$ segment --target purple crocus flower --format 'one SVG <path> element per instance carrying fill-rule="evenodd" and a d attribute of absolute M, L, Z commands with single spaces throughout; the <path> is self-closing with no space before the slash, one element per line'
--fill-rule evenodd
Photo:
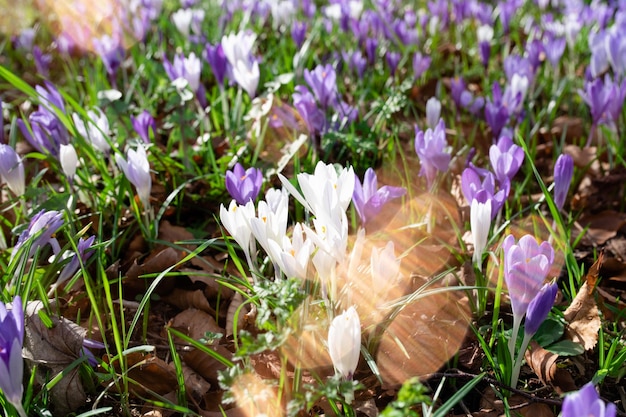
<path fill-rule="evenodd" d="M 491 50 L 491 42 L 493 38 L 493 28 L 489 25 L 483 25 L 478 28 L 477 35 L 479 46 L 481 61 L 484 67 L 487 67 L 489 62 Z"/>
<path fill-rule="evenodd" d="M 566 43 L 566 39 L 563 37 L 558 37 L 551 34 L 546 34 L 544 39 L 545 45 L 544 49 L 547 59 L 554 68 L 558 67 L 560 61 L 565 49 Z"/>
<path fill-rule="evenodd" d="M 135 131 L 143 141 L 144 143 L 149 144 L 150 142 L 150 130 L 152 130 L 153 134 L 156 132 L 156 123 L 154 119 L 148 111 L 144 109 L 144 111 L 137 116 L 138 117 L 131 116 L 131 121 L 133 128 Z"/>
<path fill-rule="evenodd" d="M 48 54 L 43 53 L 43 52 L 39 46 L 35 45 L 33 48 L 33 55 L 35 66 L 38 72 L 42 77 L 47 78 L 49 75 L 49 68 L 52 61 L 52 55 Z"/>
<path fill-rule="evenodd" d="M 68 144 L 68 134 L 66 128 L 54 114 L 44 109 L 32 113 L 29 117 L 29 121 L 31 129 L 30 131 L 22 119 L 18 119 L 17 124 L 20 130 L 29 143 L 40 153 L 49 153 L 58 159 L 60 145 L 64 144 Z"/>
<path fill-rule="evenodd" d="M 592 382 L 589 382 L 576 392 L 566 395 L 563 401 L 561 417 L 576 417 L 580 416 L 599 417 L 615 417 L 617 412 L 616 406 L 611 403 L 605 404 L 594 387 Z"/>
<path fill-rule="evenodd" d="M 467 91 L 465 82 L 462 77 L 457 77 L 450 80 L 450 92 L 451 96 L 457 107 L 459 109 L 466 107 L 462 102 L 462 97 L 463 93 Z M 471 98 L 471 93 L 468 92 Z"/>
<path fill-rule="evenodd" d="M 307 26 L 306 22 L 300 22 L 302 21 L 293 20 L 291 28 L 291 35 L 293 40 L 296 45 L 297 49 L 300 49 L 304 42 L 306 38 L 307 30 Z"/>
<path fill-rule="evenodd" d="M 223 87 L 225 78 L 228 68 L 228 62 L 224 53 L 222 45 L 220 44 L 214 45 L 208 44 L 205 48 L 204 54 L 204 58 L 209 64 L 212 70 L 218 85 L 221 89 Z"/>
<path fill-rule="evenodd" d="M 365 50 L 367 57 L 368 63 L 371 65 L 375 63 L 376 61 L 377 56 L 378 40 L 374 38 L 368 37 L 365 41 Z"/>
<path fill-rule="evenodd" d="M 322 110 L 326 110 L 330 107 L 335 105 L 337 101 L 337 96 L 336 73 L 334 68 L 329 64 L 323 66 L 319 64 L 312 72 L 305 68 L 304 73 L 304 79 L 315 96 Z"/>
<path fill-rule="evenodd" d="M 494 138 L 500 136 L 500 133 L 509 120 L 510 115 L 509 110 L 503 102 L 500 88 L 498 84 L 494 82 L 493 89 L 493 100 L 487 99 L 485 106 L 485 119 L 492 131 Z"/>
<path fill-rule="evenodd" d="M 491 164 L 495 173 L 496 179 L 499 181 L 501 188 L 505 188 L 507 196 L 509 194 L 510 182 L 519 170 L 524 160 L 525 155 L 523 149 L 517 145 L 507 136 L 501 136 L 497 143 L 490 147 L 489 155 Z"/>
<path fill-rule="evenodd" d="M 42 106 L 54 115 L 54 107 L 58 108 L 61 112 L 65 113 L 65 108 L 63 100 L 61 95 L 56 88 L 52 83 L 48 81 L 44 81 L 44 87 L 37 85 L 35 88 L 39 96 L 40 104 L 39 110 L 43 110 Z"/>
<path fill-rule="evenodd" d="M 299 85 L 295 87 L 295 90 L 293 96 L 294 107 L 295 107 L 307 126 L 310 135 L 314 137 L 325 131 L 327 122 L 325 114 L 317 105 L 316 101 L 313 95 L 309 92 L 305 86 Z"/>
<path fill-rule="evenodd" d="M 23 392 L 22 377 L 23 379 L 23 360 L 21 354 L 24 336 L 24 319 L 22 302 L 20 296 L 16 296 L 13 300 L 12 306 L 9 310 L 4 303 L 0 302 L 0 389 L 7 400 L 20 411 L 20 415 L 26 416 L 21 404 Z"/>
<path fill-rule="evenodd" d="M 430 188 L 435 178 L 437 171 L 447 172 L 451 157 L 450 153 L 446 150 L 447 145 L 444 120 L 441 119 L 434 130 L 428 129 L 424 132 L 415 127 L 415 150 L 420 160 L 421 167 L 420 172 L 420 176 L 426 176 L 427 182 Z"/>
<path fill-rule="evenodd" d="M 573 158 L 569 155 L 565 154 L 561 154 L 557 159 L 554 169 L 554 202 L 558 210 L 561 210 L 564 205 L 573 175 Z"/>
<path fill-rule="evenodd" d="M 620 25 L 615 24 L 609 32 L 605 40 L 607 55 L 608 60 L 613 70 L 620 78 L 624 78 L 626 75 L 626 22 L 624 22 Z"/>
<path fill-rule="evenodd" d="M 101 36 L 103 37 L 93 39 L 93 45 L 94 49 L 99 55 L 103 63 L 108 74 L 111 76 L 115 75 L 124 58 L 124 51 L 119 38 L 106 35 Z"/>
<path fill-rule="evenodd" d="M 391 76 L 393 77 L 394 76 L 399 63 L 401 58 L 401 54 L 398 52 L 388 51 L 385 56 L 386 61 L 389 67 Z"/>
<path fill-rule="evenodd" d="M 11 146 L 0 143 L 0 179 L 5 182 L 14 195 L 21 196 L 25 193 L 25 179 L 24 168 L 21 157 L 17 153 Z"/>
<path fill-rule="evenodd" d="M 226 181 L 225 179 L 226 188 L 230 195 L 238 204 L 243 205 L 256 199 L 261 189 L 263 181 L 263 174 L 261 170 L 253 167 L 251 167 L 246 170 L 245 171 L 241 164 L 237 163 L 234 167 L 232 171 L 226 171 Z"/>
<path fill-rule="evenodd" d="M 413 57 L 412 63 L 414 74 L 414 78 L 417 79 L 421 77 L 424 73 L 430 67 L 431 61 L 431 57 L 426 55 L 426 56 L 419 52 L 417 52 Z"/>
<path fill-rule="evenodd" d="M 539 292 L 554 260 L 554 251 L 551 245 L 547 242 L 538 243 L 534 236 L 524 235 L 517 243 L 513 235 L 508 235 L 502 245 L 505 254 L 504 263 L 504 276 L 509 292 L 514 317 L 520 320 L 526 313 L 530 302 Z"/>
<path fill-rule="evenodd" d="M 558 288 L 558 286 L 555 282 L 544 284 L 538 293 L 529 304 L 526 315 L 526 319 L 524 325 L 524 332 L 528 335 L 533 335 L 536 333 L 540 326 L 548 315 L 554 304 Z"/>
<path fill-rule="evenodd" d="M 467 201 L 471 205 L 474 200 L 483 203 L 491 199 L 492 203 L 491 210 L 491 219 L 493 220 L 504 204 L 507 195 L 503 189 L 495 192 L 495 180 L 494 175 L 490 172 L 485 170 L 482 174 L 485 177 L 481 180 L 481 175 L 476 168 L 470 166 L 465 169 L 462 174 L 461 181 L 462 191 Z"/>
<path fill-rule="evenodd" d="M 115 157 L 117 164 L 131 183 L 135 186 L 140 200 L 145 208 L 150 207 L 151 180 L 150 171 L 150 167 L 145 150 L 144 145 L 140 144 L 137 148 L 137 150 L 131 149 L 127 149 L 127 159 L 125 160 L 120 154 L 116 154 Z"/>
<path fill-rule="evenodd" d="M 375 172 L 372 168 L 368 168 L 365 174 L 363 184 L 360 181 L 355 175 L 355 182 L 352 201 L 363 226 L 364 226 L 381 212 L 382 206 L 391 200 L 402 196 L 406 194 L 406 189 L 402 187 L 384 186 L 378 189 L 377 177 Z"/>
<path fill-rule="evenodd" d="M 30 222 L 28 228 L 21 233 L 11 255 L 11 259 L 18 253 L 21 246 L 25 244 L 29 239 L 33 239 L 28 256 L 29 257 L 33 256 L 36 251 L 48 244 L 51 246 L 54 254 L 60 253 L 60 246 L 57 240 L 53 236 L 60 228 L 64 224 L 63 214 L 58 211 L 48 211 L 42 210 L 33 217 Z"/>
<path fill-rule="evenodd" d="M 526 54 L 531 65 L 534 71 L 536 71 L 541 63 L 542 55 L 545 51 L 544 44 L 538 39 L 534 39 L 531 41 L 527 42 L 526 47 Z"/>
<path fill-rule="evenodd" d="M 79 268 L 82 262 L 83 265 L 93 254 L 93 249 L 90 248 L 93 244 L 96 236 L 92 236 L 86 239 L 80 238 L 77 244 L 77 252 L 71 254 L 72 258 L 66 266 L 64 267 L 56 281 L 55 285 L 58 285 L 64 282 L 73 276 Z"/>

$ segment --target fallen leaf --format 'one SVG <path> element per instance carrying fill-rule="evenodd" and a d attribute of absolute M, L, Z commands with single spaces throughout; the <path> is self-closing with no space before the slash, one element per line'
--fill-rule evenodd
<path fill-rule="evenodd" d="M 168 295 L 163 297 L 163 300 L 183 310 L 190 308 L 194 308 L 205 312 L 213 316 L 217 313 L 210 304 L 202 290 L 189 291 L 176 288 Z"/>
<path fill-rule="evenodd" d="M 25 309 L 24 343 L 22 354 L 32 369 L 36 367 L 36 376 L 38 383 L 44 384 L 64 370 L 81 355 L 86 330 L 71 321 L 61 317 L 51 317 L 53 327 L 49 328 L 41 321 L 38 312 L 44 308 L 43 301 L 29 301 Z M 78 368 L 74 368 L 63 376 L 54 386 L 50 392 L 52 403 L 52 408 L 56 415 L 66 415 L 74 412 L 85 404 L 86 397 L 78 371 Z"/>
<path fill-rule="evenodd" d="M 549 385 L 553 387 L 557 393 L 562 394 L 569 391 L 576 390 L 576 386 L 572 377 L 568 371 L 557 366 L 557 360 L 559 356 L 544 349 L 536 341 L 531 341 L 530 345 L 530 349 L 525 352 L 525 359 L 527 364 L 545 385 Z"/>
<path fill-rule="evenodd" d="M 124 360 L 126 361 L 127 375 L 130 381 L 129 390 L 132 394 L 141 397 L 150 397 L 150 391 L 160 395 L 164 395 L 176 389 L 178 385 L 175 373 L 167 363 L 152 353 L 138 352 L 133 352 L 124 356 Z M 119 372 L 121 372 L 118 358 L 110 364 Z M 108 357 L 105 356 L 104 360 L 108 362 Z"/>
<path fill-rule="evenodd" d="M 228 336 L 233 335 L 236 327 L 237 330 L 241 330 L 245 323 L 246 319 L 245 315 L 249 312 L 249 308 L 246 306 L 241 307 L 243 303 L 243 298 L 241 293 L 237 292 L 233 297 L 227 311 L 226 334 Z"/>
<path fill-rule="evenodd" d="M 566 338 L 582 345 L 587 350 L 593 349 L 597 343 L 598 339 L 598 334 L 601 324 L 598 307 L 594 296 L 597 279 L 603 256 L 601 251 L 599 258 L 590 269 L 585 282 L 578 291 L 578 293 L 568 308 L 564 311 L 564 318 L 567 323 L 565 334 Z"/>
<path fill-rule="evenodd" d="M 591 216 L 587 216 L 579 220 L 580 225 L 588 228 L 586 233 L 583 239 L 588 240 L 595 245 L 602 245 L 612 238 L 616 236 L 618 232 L 626 223 L 626 214 L 610 210 L 607 210 Z"/>
<path fill-rule="evenodd" d="M 227 366 L 211 356 L 197 349 L 193 349 L 193 350 L 182 355 L 183 361 L 202 377 L 213 385 L 218 386 L 218 373 L 226 368 Z M 208 348 L 213 350 L 218 354 L 227 359 L 232 361 L 232 352 L 220 344 L 216 346 L 209 346 Z"/>
<path fill-rule="evenodd" d="M 180 331 L 195 340 L 202 338 L 207 332 L 224 334 L 225 330 L 218 326 L 213 316 L 203 311 L 191 308 L 185 310 L 178 314 L 169 322 L 167 327 L 172 327 Z M 220 340 L 215 339 L 214 343 L 216 343 Z"/>

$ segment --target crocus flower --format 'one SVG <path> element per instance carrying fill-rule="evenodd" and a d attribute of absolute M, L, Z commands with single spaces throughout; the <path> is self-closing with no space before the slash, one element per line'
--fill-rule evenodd
<path fill-rule="evenodd" d="M 252 49 L 257 36 L 252 33 L 242 31 L 235 34 L 225 35 L 220 42 L 225 56 L 230 65 L 228 72 L 228 76 L 243 88 L 251 98 L 255 96 L 260 76 L 258 60 L 252 54 Z"/>
<path fill-rule="evenodd" d="M 386 61 L 389 67 L 391 76 L 393 76 L 395 73 L 401 58 L 401 54 L 398 52 L 388 51 L 385 56 Z"/>
<path fill-rule="evenodd" d="M 612 403 L 606 404 L 599 396 L 591 381 L 576 392 L 566 395 L 563 401 L 561 417 L 576 417 L 580 416 L 599 417 L 615 417 L 617 412 L 616 406 Z"/>
<path fill-rule="evenodd" d="M 573 161 L 572 157 L 566 154 L 561 154 L 558 158 L 554 168 L 554 202 L 559 211 L 563 208 L 565 201 L 573 175 Z"/>
<path fill-rule="evenodd" d="M 250 201 L 254 201 L 260 192 L 263 180 L 263 175 L 261 170 L 253 167 L 251 167 L 246 170 L 245 171 L 241 164 L 237 163 L 234 167 L 232 171 L 227 171 L 225 181 L 227 190 L 233 199 L 239 204 L 243 205 Z"/>
<path fill-rule="evenodd" d="M 177 54 L 174 59 L 173 64 L 165 58 L 163 63 L 166 73 L 172 82 L 176 82 L 177 80 L 184 79 L 193 93 L 197 92 L 200 86 L 201 61 L 196 57 L 195 53 L 191 52 L 188 58 L 181 54 Z"/>
<path fill-rule="evenodd" d="M 427 126 L 432 129 L 435 129 L 440 119 L 441 113 L 441 103 L 436 97 L 432 97 L 427 100 L 426 106 L 426 112 Z"/>
<path fill-rule="evenodd" d="M 487 244 L 492 217 L 492 203 L 490 199 L 485 202 L 480 202 L 476 199 L 471 201 L 470 212 L 470 223 L 474 246 L 473 262 L 477 266 L 479 270 L 482 270 L 482 255 Z"/>
<path fill-rule="evenodd" d="M 60 228 L 64 224 L 63 214 L 58 211 L 48 211 L 42 210 L 33 217 L 30 222 L 28 228 L 21 233 L 11 255 L 11 259 L 18 254 L 19 250 L 29 239 L 33 239 L 28 256 L 31 257 L 38 250 L 48 244 L 51 246 L 54 254 L 58 254 L 61 248 L 57 240 L 53 236 Z"/>
<path fill-rule="evenodd" d="M 554 252 L 552 247 L 547 241 L 538 244 L 534 236 L 525 235 L 516 243 L 514 235 L 508 235 L 502 245 L 505 254 L 504 265 L 504 274 L 510 297 L 513 314 L 521 319 L 526 313 L 530 302 L 537 294 L 541 288 L 554 259 Z"/>
<path fill-rule="evenodd" d="M 73 276 L 79 268 L 82 262 L 83 264 L 90 258 L 93 253 L 93 249 L 91 248 L 95 240 L 96 236 L 92 236 L 86 239 L 80 238 L 77 244 L 77 253 L 71 253 L 72 258 L 69 262 L 63 269 L 59 275 L 55 284 L 53 285 L 57 286 L 64 282 Z"/>
<path fill-rule="evenodd" d="M 235 200 L 232 199 L 227 210 L 222 203 L 220 207 L 220 220 L 228 232 L 239 245 L 244 252 L 248 264 L 252 271 L 256 264 L 250 255 L 256 253 L 256 242 L 253 238 L 253 234 L 249 224 L 249 219 L 255 217 L 255 209 L 253 201 L 249 201 L 244 205 L 239 206 Z"/>
<path fill-rule="evenodd" d="M 304 78 L 319 104 L 322 110 L 326 110 L 337 103 L 337 94 L 338 96 L 336 81 L 336 73 L 333 67 L 329 64 L 323 66 L 319 64 L 312 72 L 305 68 L 304 73 Z"/>
<path fill-rule="evenodd" d="M 417 79 L 421 77 L 426 71 L 430 66 L 432 60 L 430 56 L 424 56 L 422 53 L 418 52 L 413 56 L 412 64 L 414 73 L 414 78 Z"/>
<path fill-rule="evenodd" d="M 443 172 L 447 171 L 451 159 L 451 155 L 447 150 L 447 144 L 445 130 L 445 125 L 442 118 L 434 130 L 428 129 L 424 132 L 415 127 L 415 150 L 420 160 L 421 167 L 420 172 L 420 176 L 426 176 L 427 182 L 430 188 L 435 178 L 437 171 Z"/>
<path fill-rule="evenodd" d="M 507 196 L 510 188 L 510 182 L 519 170 L 524 160 L 525 155 L 523 149 L 519 146 L 513 143 L 510 137 L 506 136 L 501 136 L 497 143 L 491 146 L 489 152 L 489 158 L 497 179 L 500 183 L 501 187 L 508 191 L 506 191 Z"/>
<path fill-rule="evenodd" d="M 352 201 L 361 221 L 362 225 L 364 225 L 378 215 L 384 204 L 391 200 L 402 196 L 406 194 L 406 189 L 402 187 L 384 186 L 378 189 L 377 181 L 377 177 L 375 172 L 372 168 L 368 168 L 365 174 L 363 183 L 355 176 L 354 190 L 352 197 Z"/>
<path fill-rule="evenodd" d="M 148 111 L 145 110 L 136 117 L 130 115 L 132 126 L 136 133 L 137 133 L 144 143 L 148 144 L 151 142 L 150 137 L 150 130 L 152 130 L 153 134 L 156 132 L 156 124 L 154 119 Z"/>
<path fill-rule="evenodd" d="M 150 168 L 145 149 L 143 145 L 138 145 L 137 150 L 131 149 L 127 149 L 127 159 L 125 159 L 119 154 L 115 155 L 116 162 L 127 178 L 135 187 L 140 200 L 145 208 L 149 207 L 150 203 L 151 181 Z"/>
<path fill-rule="evenodd" d="M 293 98 L 294 106 L 304 121 L 311 137 L 315 138 L 325 131 L 327 124 L 326 116 L 323 110 L 319 108 L 314 96 L 310 93 L 306 87 L 302 85 L 297 85 L 294 90 Z"/>
<path fill-rule="evenodd" d="M 67 131 L 63 125 L 55 115 L 41 106 L 39 110 L 33 113 L 29 116 L 30 130 L 22 119 L 18 119 L 17 124 L 20 130 L 29 143 L 38 151 L 44 154 L 48 153 L 57 158 L 60 145 L 68 143 L 68 135 Z"/>
<path fill-rule="evenodd" d="M 483 25 L 478 28 L 477 33 L 477 37 L 479 44 L 479 48 L 481 60 L 483 66 L 487 67 L 489 62 L 490 55 L 491 49 L 491 42 L 493 38 L 493 30 L 492 26 L 488 25 Z"/>
<path fill-rule="evenodd" d="M 14 195 L 19 196 L 23 195 L 25 192 L 25 179 L 24 168 L 21 157 L 17 153 L 11 146 L 0 143 L 0 177 L 7 185 Z"/>
<path fill-rule="evenodd" d="M 221 89 L 224 85 L 224 80 L 227 72 L 228 66 L 228 62 L 224 53 L 222 45 L 220 44 L 215 45 L 207 44 L 205 48 L 204 54 L 204 58 L 209 64 L 212 70 L 218 85 Z"/>
<path fill-rule="evenodd" d="M 6 400 L 16 407 L 22 416 L 26 416 L 21 403 L 23 392 L 22 378 L 23 376 L 23 360 L 21 354 L 24 336 L 24 319 L 22 302 L 20 296 L 16 296 L 13 300 L 11 309 L 7 309 L 7 307 L 4 303 L 0 302 L 0 388 Z"/>
<path fill-rule="evenodd" d="M 87 112 L 87 117 L 84 121 L 76 112 L 72 116 L 73 120 L 77 131 L 82 137 L 91 142 L 94 148 L 105 154 L 108 154 L 111 148 L 108 140 L 109 130 L 109 122 L 104 112 L 100 108 L 95 108 Z"/>
<path fill-rule="evenodd" d="M 178 10 L 172 14 L 171 19 L 178 31 L 186 37 L 189 37 L 190 29 L 191 24 L 193 16 L 193 10 L 189 8 L 183 8 Z"/>
<path fill-rule="evenodd" d="M 307 30 L 307 26 L 306 22 L 297 21 L 293 21 L 291 28 L 291 34 L 292 38 L 298 49 L 302 46 L 306 37 Z"/>
<path fill-rule="evenodd" d="M 497 193 L 495 190 L 495 180 L 494 175 L 490 172 L 486 170 L 480 174 L 478 168 L 470 166 L 462 172 L 461 183 L 462 191 L 470 207 L 474 200 L 484 204 L 487 200 L 491 200 L 491 219 L 493 220 L 502 207 L 507 196 L 502 188 Z M 481 181 L 481 175 L 485 176 Z"/>
<path fill-rule="evenodd" d="M 124 59 L 124 51 L 120 39 L 115 36 L 103 35 L 102 37 L 93 39 L 94 50 L 98 53 L 104 65 L 106 70 L 109 75 L 114 75 Z"/>
<path fill-rule="evenodd" d="M 526 319 L 524 325 L 524 332 L 529 335 L 534 335 L 549 313 L 553 306 L 558 289 L 558 285 L 555 283 L 544 284 L 538 293 L 529 304 L 526 315 Z"/>
<path fill-rule="evenodd" d="M 63 100 L 61 95 L 53 84 L 48 81 L 44 81 L 44 87 L 37 85 L 35 88 L 39 96 L 40 102 L 40 111 L 42 106 L 50 112 L 53 113 L 55 112 L 54 107 L 58 108 L 61 112 L 65 113 L 65 108 Z"/>
<path fill-rule="evenodd" d="M 78 163 L 78 159 L 76 151 L 74 147 L 70 144 L 66 145 L 61 145 L 60 150 L 59 158 L 63 172 L 68 179 L 70 183 L 73 183 L 73 179 L 75 175 Z"/>
<path fill-rule="evenodd" d="M 334 318 L 331 323 L 328 335 L 328 348 L 331 359 L 337 372 L 347 380 L 351 380 L 357 367 L 360 355 L 361 337 L 361 329 L 360 320 L 355 308 L 350 306 L 350 308 Z"/>

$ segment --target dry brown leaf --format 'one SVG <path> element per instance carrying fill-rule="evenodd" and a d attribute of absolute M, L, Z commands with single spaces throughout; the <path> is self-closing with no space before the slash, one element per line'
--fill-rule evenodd
<path fill-rule="evenodd" d="M 598 273 L 603 257 L 601 253 L 598 259 L 591 268 L 586 278 L 586 282 L 582 285 L 573 301 L 564 313 L 564 317 L 567 324 L 565 334 L 566 338 L 582 345 L 585 350 L 593 349 L 597 343 L 598 339 L 598 334 L 601 324 L 598 307 L 594 296 Z"/>
<path fill-rule="evenodd" d="M 53 324 L 53 328 L 47 328 L 41 320 L 38 314 L 44 304 L 40 301 L 31 301 L 26 304 L 25 316 L 23 356 L 32 367 L 37 366 L 36 380 L 42 384 L 62 371 L 81 355 L 86 330 L 71 321 L 64 318 L 51 317 Z M 54 411 L 56 415 L 65 415 L 73 412 L 85 404 L 86 398 L 77 367 L 68 373 L 54 386 L 50 392 Z"/>
<path fill-rule="evenodd" d="M 183 362 L 182 367 L 187 395 L 191 397 L 196 403 L 199 403 L 204 395 L 210 390 L 211 384 L 206 380 L 199 375 L 191 368 L 184 363 Z M 173 362 L 169 365 L 173 367 Z"/>
<path fill-rule="evenodd" d="M 175 264 L 181 259 L 178 251 L 170 247 L 168 247 L 160 251 L 152 254 L 146 259 L 144 263 L 140 265 L 135 261 L 128 270 L 126 274 L 127 278 L 131 280 L 138 279 L 139 276 L 146 274 L 160 273 Z"/>
<path fill-rule="evenodd" d="M 211 356 L 199 350 L 195 349 L 182 355 L 183 361 L 201 376 L 213 385 L 218 385 L 218 372 L 227 368 L 226 366 Z M 232 360 L 232 352 L 223 346 L 219 345 L 215 346 L 209 347 L 228 360 Z"/>
<path fill-rule="evenodd" d="M 169 221 L 165 220 L 159 224 L 159 228 L 158 239 L 164 241 L 173 243 L 177 243 L 183 241 L 189 241 L 194 239 L 193 234 L 183 227 L 179 226 L 172 225 Z M 188 244 L 186 245 L 182 245 L 182 247 L 192 252 L 198 245 L 192 245 Z"/>
<path fill-rule="evenodd" d="M 226 335 L 229 336 L 234 334 L 235 324 L 237 329 L 242 329 L 245 323 L 246 315 L 250 310 L 245 306 L 240 309 L 239 307 L 243 304 L 243 298 L 241 293 L 237 292 L 233 297 L 227 311 Z"/>
<path fill-rule="evenodd" d="M 163 300 L 183 310 L 190 308 L 201 310 L 211 315 L 215 316 L 216 312 L 210 304 L 204 294 L 202 290 L 189 291 L 176 288 L 168 295 L 162 297 Z"/>
<path fill-rule="evenodd" d="M 602 245 L 608 240 L 616 236 L 618 232 L 626 223 L 626 214 L 610 210 L 607 210 L 591 216 L 587 216 L 579 220 L 579 223 L 584 227 L 588 227 L 584 239 L 589 239 L 594 245 Z"/>
<path fill-rule="evenodd" d="M 167 363 L 152 353 L 134 352 L 125 355 L 126 365 L 128 369 L 127 374 L 131 383 L 128 390 L 134 395 L 145 398 L 150 396 L 150 392 L 154 392 L 160 395 L 166 394 L 177 388 L 177 381 L 175 373 Z M 112 364 L 117 371 L 121 372 L 119 365 L 119 361 L 115 360 Z M 104 360 L 108 362 L 108 357 L 105 356 Z"/>
<path fill-rule="evenodd" d="M 508 400 L 508 406 L 516 410 L 511 415 L 530 417 L 555 417 L 551 408 L 545 404 L 537 403 L 530 403 L 529 398 L 517 394 L 513 394 Z M 497 398 L 492 388 L 487 388 L 480 400 L 480 411 L 472 413 L 472 417 L 505 417 L 505 407 L 503 401 L 499 398 Z M 462 417 L 459 415 L 456 417 Z"/>
<path fill-rule="evenodd" d="M 525 352 L 525 358 L 526 362 L 544 384 L 553 386 L 556 392 L 560 394 L 574 390 L 576 390 L 576 386 L 570 373 L 564 369 L 558 368 L 557 363 L 558 355 L 543 349 L 536 341 L 531 341 L 530 345 L 530 349 Z"/>
<path fill-rule="evenodd" d="M 210 315 L 203 311 L 195 309 L 187 309 L 176 315 L 168 324 L 168 327 L 172 327 L 180 331 L 195 340 L 202 338 L 205 334 L 207 332 L 224 334 L 225 330 L 220 327 L 215 321 L 214 316 Z M 219 342 L 215 339 L 215 343 Z"/>

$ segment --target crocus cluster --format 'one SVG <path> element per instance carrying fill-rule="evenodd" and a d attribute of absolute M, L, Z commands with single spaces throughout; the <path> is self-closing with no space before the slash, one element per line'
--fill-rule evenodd
<path fill-rule="evenodd" d="M 229 79 L 240 85 L 248 94 L 251 98 L 255 97 L 260 77 L 259 62 L 252 52 L 256 38 L 256 34 L 244 31 L 224 36 L 221 41 L 221 46 L 223 55 L 228 63 L 226 69 L 226 73 Z M 215 63 L 212 67 L 217 79 L 217 71 L 224 65 L 221 63 Z M 213 59 L 220 59 L 219 55 L 213 55 Z"/>
<path fill-rule="evenodd" d="M 12 306 L 9 310 L 4 303 L 0 302 L 0 389 L 7 401 L 11 403 L 18 411 L 21 416 L 26 416 L 21 403 L 23 392 L 22 378 L 23 376 L 23 362 L 21 354 L 24 336 L 24 319 L 22 302 L 20 296 L 16 296 L 13 300 Z"/>

